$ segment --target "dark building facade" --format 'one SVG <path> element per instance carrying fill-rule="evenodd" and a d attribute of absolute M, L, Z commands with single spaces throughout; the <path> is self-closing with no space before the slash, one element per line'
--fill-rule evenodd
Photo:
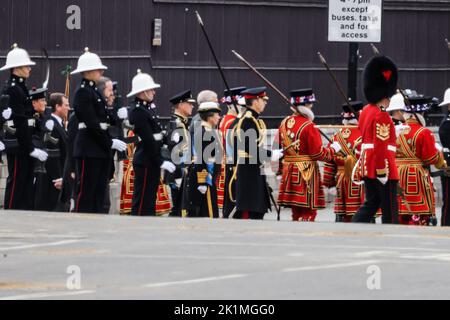
<path fill-rule="evenodd" d="M 30 85 L 41 85 L 45 76 L 45 61 L 40 48 L 46 48 L 50 55 L 51 69 L 50 91 L 64 91 L 65 80 L 60 72 L 69 64 L 75 69 L 77 59 L 86 47 L 99 54 L 109 68 L 106 75 L 118 81 L 122 95 L 126 95 L 131 86 L 131 80 L 138 68 L 150 73 L 163 86 L 156 96 L 162 115 L 168 116 L 170 112 L 168 98 L 179 91 L 190 88 L 195 92 L 207 88 L 222 92 L 224 87 L 194 13 L 197 9 L 202 16 L 213 44 L 231 86 L 258 86 L 264 84 L 231 54 L 232 48 L 239 52 L 287 94 L 292 89 L 312 87 L 316 90 L 319 101 L 315 112 L 322 116 L 340 114 L 342 99 L 330 77 L 318 60 L 317 51 L 322 52 L 343 86 L 347 86 L 348 43 L 328 43 L 328 0 L 322 0 L 259 0 L 251 1 L 229 0 L 9 0 L 0 0 L 0 63 L 4 64 L 4 59 L 13 42 L 27 49 L 38 64 L 33 72 Z M 445 46 L 444 38 L 450 38 L 450 0 L 412 0 L 394 1 L 384 0 L 382 42 L 377 45 L 381 52 L 393 58 L 399 64 L 401 86 L 441 98 L 443 93 L 450 84 L 450 52 Z M 272 99 L 266 116 L 280 117 L 289 113 L 289 109 L 275 93 L 270 91 Z M 369 44 L 360 44 L 359 71 L 373 54 Z M 154 19 L 162 19 L 161 46 L 153 46 Z M 71 79 L 72 89 L 79 80 L 77 76 Z M 8 77 L 7 73 L 1 73 L 0 78 L 2 82 Z M 362 98 L 361 88 L 357 94 Z"/>

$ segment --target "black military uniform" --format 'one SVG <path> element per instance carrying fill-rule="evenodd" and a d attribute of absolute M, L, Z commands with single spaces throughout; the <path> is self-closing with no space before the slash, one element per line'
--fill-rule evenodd
<path fill-rule="evenodd" d="M 34 200 L 33 209 L 37 211 L 52 211 L 53 209 L 50 205 L 52 202 L 52 196 L 50 188 L 48 186 L 48 180 L 47 163 L 48 159 L 44 162 L 35 159 L 34 180 Z M 51 121 L 51 110 L 47 108 L 42 111 L 35 110 L 34 118 L 35 120 L 35 129 L 32 136 L 33 146 L 47 152 L 47 145 L 48 145 L 55 141 L 50 136 L 50 131 L 47 127 L 47 121 Z M 29 92 L 30 99 L 32 102 L 37 100 L 46 99 L 47 88 L 42 88 L 38 89 L 34 88 Z M 53 152 L 52 154 L 53 158 L 55 155 Z M 57 200 L 58 195 L 57 193 L 56 198 Z M 49 168 L 51 172 L 51 167 L 49 167 Z"/>
<path fill-rule="evenodd" d="M 43 128 L 43 137 L 44 147 L 49 156 L 45 164 L 45 171 L 37 174 L 36 182 L 35 210 L 46 211 L 67 211 L 68 208 L 60 202 L 61 191 L 54 187 L 55 182 L 63 178 L 63 171 L 67 155 L 67 142 L 68 138 L 67 133 L 60 118 L 54 115 L 49 114 L 42 117 L 43 125 L 49 121 L 53 122 L 53 129 L 49 132 L 48 128 Z"/>
<path fill-rule="evenodd" d="M 5 197 L 4 205 L 5 209 L 26 210 L 31 210 L 33 207 L 33 186 L 35 159 L 29 155 L 34 149 L 32 138 L 36 122 L 33 117 L 34 112 L 24 78 L 12 74 L 9 79 L 2 93 L 9 96 L 9 105 L 13 112 L 11 119 L 5 123 L 9 128 L 5 133 L 5 145 L 7 146 L 8 176 L 6 184 Z"/>
<path fill-rule="evenodd" d="M 447 170 L 444 170 L 444 174 L 441 179 L 442 184 L 443 198 L 443 203 L 441 221 L 441 226 L 450 226 L 450 176 L 448 168 Z M 450 163 L 450 112 L 445 118 L 441 124 L 439 130 L 439 134 L 441 143 L 443 147 L 444 156 L 447 163 Z"/>
<path fill-rule="evenodd" d="M 9 108 L 9 97 L 8 95 L 0 94 L 0 141 L 2 145 L 2 147 L 0 150 L 0 158 L 1 160 L 3 149 L 4 151 L 5 145 L 3 144 L 4 136 L 4 132 L 2 129 L 7 119 L 3 118 L 3 112 L 7 109 Z"/>
<path fill-rule="evenodd" d="M 186 182 L 186 176 L 188 168 L 191 162 L 191 139 L 189 131 L 189 119 L 182 115 L 181 115 L 175 110 L 170 121 L 167 135 L 168 141 L 168 148 L 170 153 L 175 158 L 171 158 L 176 166 L 176 171 L 172 174 L 166 173 L 165 179 L 165 183 L 168 184 L 171 190 L 172 202 L 172 210 L 170 214 L 171 217 L 178 217 L 185 216 L 186 212 L 182 213 L 182 207 L 183 191 L 188 190 L 185 188 Z M 196 102 L 190 90 L 188 90 L 176 95 L 169 101 L 175 106 L 181 103 L 188 103 L 193 104 Z M 187 199 L 186 194 L 183 198 Z"/>
<path fill-rule="evenodd" d="M 90 213 L 104 213 L 104 204 L 106 195 L 107 185 L 109 183 L 110 163 L 112 155 L 112 140 L 108 133 L 109 119 L 106 109 L 106 103 L 103 97 L 98 91 L 95 82 L 83 79 L 75 94 L 73 105 L 76 117 L 78 120 L 78 130 L 75 137 L 74 148 L 74 156 L 76 160 L 78 182 L 76 187 L 75 212 Z"/>
<path fill-rule="evenodd" d="M 264 161 L 271 157 L 272 152 L 263 148 L 264 134 L 266 127 L 263 120 L 259 119 L 260 115 L 255 111 L 247 107 L 246 111 L 239 117 L 236 124 L 233 128 L 234 145 L 237 150 L 237 162 L 232 179 L 230 183 L 235 182 L 236 202 L 236 212 L 232 218 L 255 219 L 263 219 L 268 210 L 271 210 L 269 189 L 266 177 L 262 171 Z M 242 94 L 246 101 L 257 98 L 268 99 L 265 87 L 245 90 Z M 246 135 L 256 138 L 257 145 L 254 145 L 255 141 L 249 141 Z M 261 156 L 266 156 L 266 159 L 262 159 Z M 251 134 L 256 133 L 256 137 Z"/>
<path fill-rule="evenodd" d="M 219 211 L 217 201 L 217 192 L 216 181 L 220 173 L 221 163 L 223 156 L 222 146 L 217 128 L 213 128 L 209 123 L 201 120 L 201 126 L 196 129 L 191 144 L 193 157 L 191 166 L 189 168 L 188 175 L 185 187 L 188 197 L 182 201 L 183 209 L 187 211 L 188 217 L 193 218 L 207 217 L 212 218 L 219 218 Z M 216 112 L 220 114 L 221 110 L 218 104 L 213 102 L 208 102 L 200 105 L 198 112 L 203 113 Z M 198 187 L 203 187 L 205 191 L 203 194 Z"/>
<path fill-rule="evenodd" d="M 133 199 L 132 202 L 132 215 L 145 216 L 155 216 L 155 210 L 157 191 L 160 182 L 161 166 L 165 160 L 162 158 L 163 136 L 163 130 L 161 126 L 159 118 L 155 111 L 155 104 L 136 98 L 131 106 L 129 112 L 129 118 L 130 124 L 134 126 L 134 131 L 136 135 L 140 140 L 137 145 L 133 161 L 133 166 L 135 174 Z"/>

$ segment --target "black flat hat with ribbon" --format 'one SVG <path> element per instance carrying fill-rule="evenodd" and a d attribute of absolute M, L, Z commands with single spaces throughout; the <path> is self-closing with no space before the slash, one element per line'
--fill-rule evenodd
<path fill-rule="evenodd" d="M 235 88 L 230 88 L 230 90 L 226 89 L 224 91 L 224 96 L 221 100 L 221 103 L 226 104 L 231 104 L 234 102 L 236 102 L 237 103 L 241 96 L 241 93 L 247 89 L 246 87 L 237 87 Z"/>
<path fill-rule="evenodd" d="M 317 100 L 313 91 L 313 89 L 309 88 L 305 89 L 302 89 L 292 90 L 290 94 L 291 98 L 290 101 L 292 105 L 297 106 L 303 106 L 307 104 L 315 103 L 318 101 Z"/>

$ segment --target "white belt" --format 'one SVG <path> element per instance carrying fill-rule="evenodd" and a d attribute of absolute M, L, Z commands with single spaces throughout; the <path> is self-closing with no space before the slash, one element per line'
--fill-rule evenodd
<path fill-rule="evenodd" d="M 161 133 L 157 133 L 159 134 L 154 134 L 153 136 L 156 142 L 157 141 L 162 141 L 163 139 L 163 134 Z"/>
<path fill-rule="evenodd" d="M 10 120 L 6 122 L 6 125 L 9 127 L 13 127 L 14 125 L 14 121 L 12 120 Z"/>
<path fill-rule="evenodd" d="M 390 145 L 388 145 L 388 150 L 395 153 L 397 150 L 398 149 L 394 146 Z"/>
<path fill-rule="evenodd" d="M 100 123 L 100 128 L 105 131 L 108 130 L 109 125 L 106 123 Z M 81 122 L 80 124 L 79 122 L 78 129 L 87 129 L 87 127 L 85 123 Z"/>
<path fill-rule="evenodd" d="M 370 149 L 374 149 L 374 144 L 363 144 L 362 147 L 362 151 L 368 150 Z M 398 149 L 394 146 L 390 145 L 388 145 L 387 149 L 390 151 L 395 153 L 397 150 Z"/>

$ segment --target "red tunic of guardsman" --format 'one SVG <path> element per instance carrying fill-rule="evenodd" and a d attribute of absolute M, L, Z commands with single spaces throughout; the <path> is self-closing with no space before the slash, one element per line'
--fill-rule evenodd
<path fill-rule="evenodd" d="M 398 209 L 396 200 L 397 196 L 398 171 L 395 163 L 396 143 L 396 137 L 394 124 L 388 113 L 385 111 L 390 99 L 396 92 L 398 75 L 397 67 L 389 58 L 382 56 L 376 56 L 369 61 L 364 70 L 364 93 L 369 104 L 363 110 L 359 119 L 359 126 L 362 136 L 362 148 L 361 157 L 357 166 L 360 178 L 364 181 L 365 193 L 365 201 L 353 218 L 353 222 L 371 223 L 380 207 L 382 209 L 382 223 L 398 223 Z"/>
<path fill-rule="evenodd" d="M 278 202 L 280 206 L 289 207 L 292 209 L 292 216 L 294 221 L 315 221 L 317 210 L 325 208 L 324 190 L 323 189 L 319 167 L 317 161 L 331 161 L 336 153 L 341 149 L 337 142 L 333 143 L 331 147 L 324 148 L 319 130 L 315 126 L 314 121 L 314 115 L 311 109 L 316 100 L 312 89 L 302 89 L 291 92 L 291 102 L 295 110 L 294 114 L 284 119 L 279 129 L 280 141 L 283 148 L 293 147 L 286 150 L 284 159 L 282 163 L 282 176 L 280 185 Z"/>
<path fill-rule="evenodd" d="M 324 163 L 324 173 L 323 182 L 326 187 L 334 189 L 336 194 L 334 210 L 337 222 L 351 222 L 353 216 L 364 201 L 363 185 L 359 184 L 353 183 L 351 178 L 353 169 L 359 155 L 360 148 L 362 139 L 360 129 L 357 127 L 358 121 L 353 111 L 359 113 L 363 106 L 363 102 L 351 102 L 352 110 L 346 105 L 343 106 L 344 110 L 343 114 L 343 123 L 345 127 L 341 129 L 334 135 L 333 140 L 337 142 L 342 146 L 342 150 L 345 155 L 341 154 L 336 154 L 331 162 Z"/>
<path fill-rule="evenodd" d="M 425 121 L 421 113 L 429 110 L 431 106 L 429 98 L 409 98 L 411 105 L 405 107 L 404 117 L 406 121 L 407 128 L 400 134 L 397 140 L 397 157 L 396 162 L 399 172 L 402 195 L 398 197 L 399 203 L 399 221 L 401 224 L 414 225 L 429 225 L 431 217 L 435 215 L 435 195 L 432 181 L 428 167 L 432 165 L 439 169 L 445 168 L 447 165 L 442 152 L 442 148 L 436 144 L 434 135 L 430 130 L 425 127 Z"/>
<path fill-rule="evenodd" d="M 240 106 L 238 106 L 238 102 L 241 97 L 240 95 L 247 87 L 237 87 L 229 90 L 225 90 L 224 95 L 225 96 L 221 99 L 221 103 L 227 105 L 228 109 L 228 113 L 221 120 L 219 127 L 219 131 L 222 138 L 222 142 L 224 153 L 224 158 L 221 169 L 221 172 L 217 186 L 218 205 L 219 209 L 223 209 L 226 180 L 226 136 L 228 131 L 233 123 L 237 118 Z M 232 167 L 230 173 L 232 175 Z"/>

